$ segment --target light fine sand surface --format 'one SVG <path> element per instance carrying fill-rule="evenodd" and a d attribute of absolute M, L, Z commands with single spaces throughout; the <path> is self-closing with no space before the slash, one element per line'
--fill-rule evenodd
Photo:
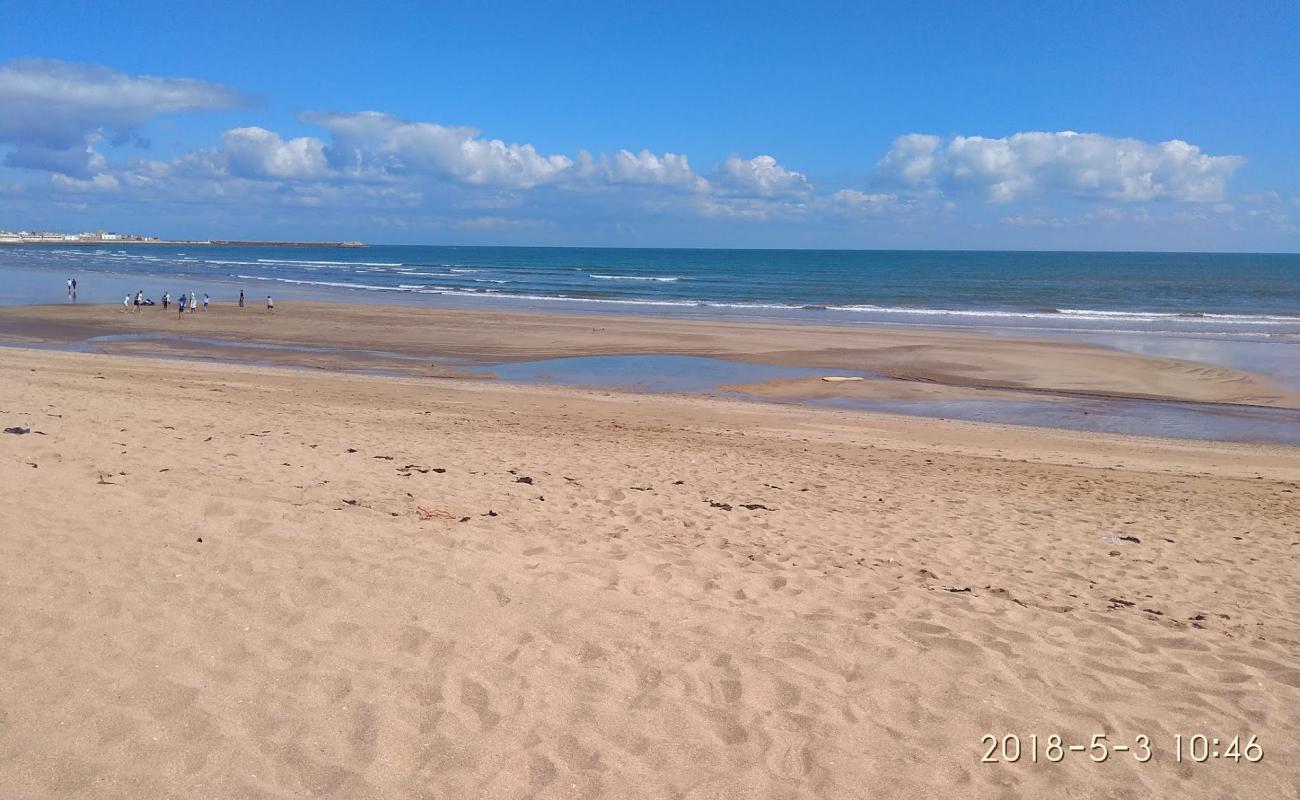
<path fill-rule="evenodd" d="M 392 377 L 0 348 L 0 426 L 32 429 L 0 437 L 0 797 L 7 798 L 955 798 L 1282 798 L 1300 795 L 1300 453 L 1297 448 L 1182 442 L 1008 428 L 711 399 L 590 392 L 421 377 Z M 1260 398 L 1273 390 L 1253 378 L 1212 370 L 1200 385 L 1166 361 L 1168 392 Z M 1175 735 L 1257 741 L 1262 761 L 1175 762 Z M 1072 751 L 1053 764 L 1042 753 L 1049 736 L 1084 745 L 1103 732 L 1114 745 L 1149 737 L 1150 761 L 1115 751 L 1104 764 Z M 692 328 L 677 351 L 759 353 L 757 333 Z M 980 380 L 972 370 L 938 364 L 970 343 L 900 340 L 889 346 L 932 347 L 927 371 L 959 385 Z M 1025 752 L 1019 763 L 981 763 L 983 736 L 1019 735 Z M 1085 347 L 1049 381 L 1066 389 L 1105 369 Z M 989 361 L 988 384 L 1022 384 L 1029 352 Z M 564 354 L 579 335 L 529 336 L 526 330 L 499 339 Z M 782 352 L 833 351 L 835 334 L 809 333 Z M 1142 388 L 1121 369 L 1104 391 Z M 330 340 L 328 319 L 300 334 Z M 1029 763 L 1030 735 L 1039 737 L 1039 763 Z"/>

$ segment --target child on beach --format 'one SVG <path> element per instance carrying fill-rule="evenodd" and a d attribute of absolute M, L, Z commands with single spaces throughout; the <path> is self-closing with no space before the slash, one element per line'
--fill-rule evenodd
<path fill-rule="evenodd" d="M 129 311 L 131 307 L 131 296 L 128 294 L 124 296 L 124 312 Z"/>
<path fill-rule="evenodd" d="M 189 307 L 190 313 L 194 313 L 197 309 L 198 300 L 197 299 L 197 294 L 191 291 L 189 301 Z"/>
<path fill-rule="evenodd" d="M 268 311 L 274 311 L 274 306 L 273 301 L 271 295 L 267 295 L 267 307 Z"/>
<path fill-rule="evenodd" d="M 205 312 L 208 311 L 209 305 L 209 297 L 208 293 L 205 293 L 203 299 L 203 309 Z"/>

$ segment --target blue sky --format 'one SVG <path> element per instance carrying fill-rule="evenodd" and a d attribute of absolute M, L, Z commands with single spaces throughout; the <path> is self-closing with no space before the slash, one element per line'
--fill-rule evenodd
<path fill-rule="evenodd" d="M 0 228 L 113 229 L 180 237 L 359 239 L 382 242 L 703 246 L 1243 250 L 1300 250 L 1300 7 L 1294 3 L 894 4 L 659 4 L 636 9 L 580 4 L 280 3 L 59 3 L 55 7 L 0 1 Z"/>

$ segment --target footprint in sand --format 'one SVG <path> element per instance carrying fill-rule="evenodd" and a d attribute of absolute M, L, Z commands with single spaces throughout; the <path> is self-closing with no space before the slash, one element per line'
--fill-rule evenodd
<path fill-rule="evenodd" d="M 482 731 L 491 730 L 500 722 L 500 716 L 491 710 L 488 690 L 483 685 L 469 678 L 464 678 L 461 685 L 461 702 L 470 707 L 477 715 Z"/>

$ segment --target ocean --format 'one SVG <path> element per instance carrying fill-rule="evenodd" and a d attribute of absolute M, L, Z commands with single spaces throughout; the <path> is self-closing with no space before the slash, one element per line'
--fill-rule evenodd
<path fill-rule="evenodd" d="M 251 297 L 325 296 L 340 299 L 481 307 L 784 317 L 821 323 L 862 321 L 985 326 L 1300 336 L 1300 254 L 1268 254 L 633 249 L 404 246 L 377 245 L 364 248 L 139 245 L 71 246 L 0 246 L 0 268 L 78 276 L 84 299 L 110 299 L 143 287 L 147 295 L 195 290 L 224 295 L 239 286 Z M 11 289 L 5 300 L 36 301 Z M 63 277 L 49 284 L 58 296 Z"/>
<path fill-rule="evenodd" d="M 496 310 L 634 314 L 811 324 L 944 327 L 996 335 L 1079 340 L 1149 356 L 1176 358 L 1266 374 L 1280 385 L 1300 391 L 1300 255 L 1147 253 L 717 250 L 394 246 L 347 249 L 320 247 L 158 245 L 0 246 L 0 304 L 67 303 L 66 279 L 77 278 L 79 302 L 116 302 L 140 289 L 149 297 L 207 292 L 216 304 L 229 303 L 243 290 L 254 307 L 273 294 L 279 308 L 296 300 L 324 300 Z M 959 401 L 890 403 L 831 399 L 823 404 L 945 418 L 1193 438 L 1300 443 L 1300 411 L 1098 399 L 1079 405 L 1029 399 L 1022 402 Z M 491 367 L 499 376 L 521 381 L 711 393 L 729 369 L 742 369 L 752 380 L 762 367 L 666 355 L 566 359 Z"/>

